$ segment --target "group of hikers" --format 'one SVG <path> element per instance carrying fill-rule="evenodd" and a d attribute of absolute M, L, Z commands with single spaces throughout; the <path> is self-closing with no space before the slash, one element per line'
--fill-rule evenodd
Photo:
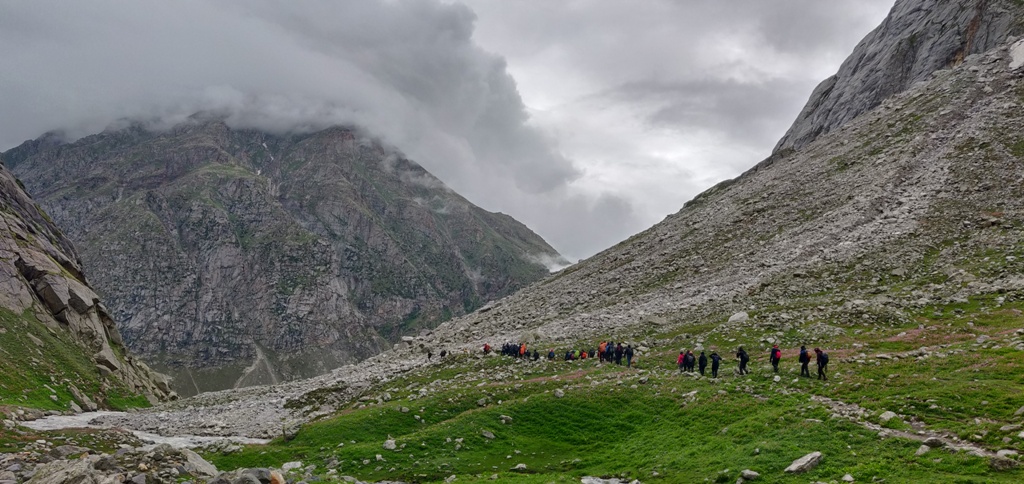
<path fill-rule="evenodd" d="M 634 356 L 634 349 L 629 343 L 625 346 L 621 343 L 607 342 L 603 341 L 598 344 L 597 348 L 571 349 L 566 350 L 563 357 L 565 361 L 583 360 L 597 357 L 602 362 L 607 362 L 622 365 L 625 358 L 626 367 L 631 367 Z M 540 358 L 539 352 L 535 348 L 531 352 L 527 347 L 526 343 L 518 343 L 508 342 L 501 345 L 500 354 L 506 356 L 536 360 Z M 558 356 L 553 348 L 547 351 L 547 360 L 555 360 Z M 493 351 L 492 347 L 485 343 L 483 347 L 483 353 L 488 354 Z"/>
<path fill-rule="evenodd" d="M 622 365 L 625 358 L 627 368 L 632 366 L 634 351 L 632 345 L 605 341 L 601 341 L 596 348 L 584 349 L 568 349 L 564 354 L 564 361 L 584 360 L 597 357 L 600 361 Z M 679 352 L 676 362 L 681 372 L 694 372 L 696 368 L 702 376 L 706 375 L 706 369 L 710 361 L 712 378 L 718 378 L 719 370 L 723 358 L 715 351 L 711 351 L 710 355 L 706 355 L 704 350 L 699 350 L 699 356 L 694 355 L 692 351 L 685 349 Z M 537 349 L 529 350 L 526 343 L 507 342 L 500 347 L 501 355 L 536 361 L 541 358 Z M 828 380 L 826 373 L 829 356 L 819 348 L 813 348 L 817 365 L 819 380 Z M 801 365 L 801 376 L 811 377 L 808 366 L 812 356 L 805 346 L 801 346 L 798 360 Z M 747 366 L 751 357 L 741 345 L 735 355 L 739 363 L 738 375 L 748 374 Z M 769 351 L 768 359 L 772 366 L 774 372 L 778 373 L 783 351 L 775 343 Z M 554 349 L 548 349 L 547 360 L 555 360 L 557 356 Z M 483 354 L 489 354 L 494 350 L 486 342 L 483 347 Z"/>
<path fill-rule="evenodd" d="M 700 374 L 704 377 L 709 358 L 711 362 L 712 377 L 716 379 L 722 358 L 714 351 L 707 357 L 702 349 L 698 358 L 692 351 L 683 349 L 677 357 L 677 364 L 681 372 L 693 372 L 696 363 Z M 828 355 L 819 348 L 814 348 L 815 358 L 817 365 L 819 380 L 828 380 L 826 372 L 829 359 Z M 801 364 L 801 376 L 811 377 L 808 366 L 811 360 L 810 352 L 802 344 L 798 359 Z M 770 348 L 768 358 L 774 372 L 778 373 L 782 356 L 782 352 L 777 343 Z M 736 354 L 736 358 L 739 362 L 738 375 L 748 374 L 747 365 L 750 360 L 750 356 L 743 347 L 739 347 Z"/>

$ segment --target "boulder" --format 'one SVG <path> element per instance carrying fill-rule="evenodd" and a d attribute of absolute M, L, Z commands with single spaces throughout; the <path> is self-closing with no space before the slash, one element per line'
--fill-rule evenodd
<path fill-rule="evenodd" d="M 178 450 L 185 459 L 184 466 L 185 470 L 191 475 L 195 477 L 212 477 L 218 474 L 217 468 L 194 451 L 187 449 Z"/>
<path fill-rule="evenodd" d="M 757 479 L 760 477 L 760 473 L 747 469 L 741 472 L 741 478 L 747 481 L 752 481 Z"/>
<path fill-rule="evenodd" d="M 749 321 L 749 313 L 740 311 L 734 314 L 728 319 L 728 323 L 743 323 Z"/>
<path fill-rule="evenodd" d="M 822 458 L 822 453 L 817 451 L 806 455 L 796 460 L 783 471 L 787 473 L 802 473 L 811 470 L 819 464 Z"/>

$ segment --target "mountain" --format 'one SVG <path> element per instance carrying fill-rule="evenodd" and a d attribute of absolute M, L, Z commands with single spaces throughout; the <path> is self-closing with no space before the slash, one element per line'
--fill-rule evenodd
<path fill-rule="evenodd" d="M 308 134 L 274 135 L 254 130 L 233 129 L 215 117 L 198 115 L 170 130 L 158 131 L 136 124 L 67 143 L 50 134 L 1 155 L 79 248 L 99 292 L 104 295 L 130 349 L 175 377 L 176 388 L 183 394 L 312 376 L 383 351 L 401 338 L 476 309 L 489 300 L 505 296 L 549 273 L 543 262 L 561 258 L 543 239 L 507 215 L 487 212 L 469 203 L 418 165 L 353 129 L 333 128 Z"/>
<path fill-rule="evenodd" d="M 885 99 L 929 78 L 933 72 L 958 65 L 969 55 L 984 53 L 1005 42 L 1008 36 L 1024 34 L 1024 4 L 1014 0 L 972 0 L 938 1 L 898 0 L 883 23 L 864 38 L 841 66 L 838 72 L 820 83 L 792 126 L 776 146 L 775 151 L 788 148 L 799 148 L 878 105 Z"/>
<path fill-rule="evenodd" d="M 657 225 L 601 253 L 463 317 L 453 319 L 388 352 L 310 380 L 202 395 L 149 411 L 114 417 L 112 423 L 160 432 L 212 432 L 278 438 L 267 445 L 212 449 L 205 454 L 220 468 L 281 466 L 295 479 L 398 480 L 413 482 L 653 481 L 674 482 L 1022 482 L 1021 371 L 1024 360 L 1024 41 L 1010 38 L 939 70 L 794 148 L 781 149 L 738 178 L 715 185 Z M 588 349 L 607 339 L 632 344 L 638 352 L 632 368 L 589 360 L 527 361 L 480 352 L 483 343 L 523 342 L 542 350 Z M 674 361 L 682 348 L 717 352 L 726 358 L 719 378 L 679 372 Z M 831 354 L 827 380 L 799 377 L 796 355 L 802 344 Z M 900 1 L 886 23 L 899 23 L 903 14 L 954 15 L 928 0 Z M 741 345 L 751 353 L 750 374 L 740 374 L 731 354 Z M 784 351 L 781 369 L 775 373 L 765 356 L 774 343 Z M 452 357 L 427 359 L 425 349 L 454 349 Z M 1021 17 L 1007 9 L 994 21 L 1016 23 Z M 984 10 L 1004 4 L 979 1 Z M 925 23 L 952 20 L 932 15 Z"/>
<path fill-rule="evenodd" d="M 128 353 L 110 314 L 86 280 L 79 257 L 72 244 L 22 188 L 21 184 L 5 167 L 0 167 L 0 274 L 3 280 L 0 298 L 0 403 L 58 410 L 112 408 L 147 404 L 145 397 L 152 403 L 176 397 L 170 389 L 166 378 L 151 371 L 149 367 Z"/>
<path fill-rule="evenodd" d="M 592 345 L 601 339 L 630 341 L 642 348 L 639 359 L 674 362 L 674 350 L 699 345 L 730 351 L 740 344 L 759 352 L 776 342 L 790 351 L 802 344 L 820 344 L 858 365 L 869 359 L 867 352 L 917 351 L 923 345 L 978 352 L 974 338 L 998 329 L 1008 342 L 1001 349 L 1024 348 L 1012 329 L 1024 325 L 1024 122 L 1024 42 L 1011 39 L 984 53 L 966 56 L 958 65 L 943 69 L 797 149 L 780 150 L 739 177 L 714 186 L 653 227 L 526 288 L 422 334 L 388 352 L 314 381 L 300 382 L 279 392 L 304 392 L 320 401 L 366 395 L 371 385 L 415 391 L 418 386 L 398 387 L 386 383 L 406 371 L 428 365 L 426 350 L 477 354 L 484 343 L 523 342 L 542 350 Z M 255 436 L 275 432 L 273 425 L 263 426 L 237 406 L 221 406 L 226 394 L 191 399 L 188 404 L 234 416 L 237 432 Z M 263 411 L 282 396 L 254 390 L 232 394 Z M 985 354 L 1016 365 L 1019 352 Z M 179 418 L 184 432 L 203 418 Z M 999 407 L 1000 419 L 1013 419 L 1009 404 Z M 981 319 L 999 318 L 997 327 L 981 327 Z M 921 0 L 908 3 L 922 8 L 933 3 Z M 920 8 L 894 8 L 895 15 Z M 915 391 L 927 391 L 931 385 L 924 381 Z M 909 357 L 927 359 L 933 350 Z M 322 416 L 322 409 L 306 410 Z"/>

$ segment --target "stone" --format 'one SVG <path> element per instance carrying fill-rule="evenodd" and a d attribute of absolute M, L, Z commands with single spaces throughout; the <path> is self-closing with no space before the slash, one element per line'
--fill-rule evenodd
<path fill-rule="evenodd" d="M 554 392 L 554 396 L 557 398 L 563 398 L 565 395 L 564 391 L 561 389 L 555 389 Z"/>
<path fill-rule="evenodd" d="M 482 436 L 488 439 L 496 439 L 495 435 L 492 432 L 485 430 L 481 432 Z"/>
<path fill-rule="evenodd" d="M 773 377 L 773 381 L 776 383 L 782 382 L 781 381 L 781 376 L 777 375 Z"/>
<path fill-rule="evenodd" d="M 528 469 L 527 468 L 526 464 L 522 463 L 519 463 L 510 469 L 511 471 L 516 472 L 524 472 Z"/>
<path fill-rule="evenodd" d="M 485 397 L 486 398 L 481 398 L 478 400 L 477 400 L 476 404 L 481 407 L 486 406 L 487 404 L 488 399 Z"/>
<path fill-rule="evenodd" d="M 941 448 L 945 446 L 945 442 L 941 439 L 937 437 L 932 436 L 925 439 L 924 444 L 932 448 Z"/>
<path fill-rule="evenodd" d="M 383 448 L 386 450 L 395 450 L 397 449 L 397 445 L 395 440 L 393 439 L 388 439 L 383 443 Z"/>
<path fill-rule="evenodd" d="M 212 477 L 218 474 L 217 468 L 198 454 L 190 449 L 183 448 L 177 450 L 185 459 L 183 465 L 187 473 L 195 477 Z"/>
<path fill-rule="evenodd" d="M 841 479 L 842 481 L 847 482 L 853 482 L 855 481 L 854 477 L 850 474 L 845 474 Z"/>
<path fill-rule="evenodd" d="M 822 453 L 817 451 L 808 454 L 794 461 L 783 471 L 787 473 L 802 473 L 811 470 L 819 464 L 822 458 Z"/>
<path fill-rule="evenodd" d="M 1003 449 L 998 451 L 997 451 L 996 455 L 999 457 L 1009 458 L 1010 457 L 1014 457 L 1020 454 L 1015 450 L 1007 449 Z"/>
<path fill-rule="evenodd" d="M 747 322 L 750 318 L 748 312 L 737 312 L 732 315 L 728 320 L 729 323 L 743 323 Z"/>
<path fill-rule="evenodd" d="M 744 469 L 746 470 L 741 471 L 741 478 L 747 481 L 751 481 L 756 480 L 760 477 L 760 473 L 748 469 Z"/>
<path fill-rule="evenodd" d="M 284 463 L 281 467 L 281 470 L 285 472 L 289 472 L 295 469 L 299 469 L 303 467 L 302 462 L 300 461 L 293 461 Z"/>
<path fill-rule="evenodd" d="M 883 413 L 879 416 L 879 420 L 883 423 L 885 423 L 895 418 L 897 418 L 897 414 L 891 411 L 887 411 Z"/>
<path fill-rule="evenodd" d="M 924 455 L 929 452 L 932 448 L 928 445 L 922 444 L 917 450 L 915 453 L 916 456 L 920 456 Z"/>

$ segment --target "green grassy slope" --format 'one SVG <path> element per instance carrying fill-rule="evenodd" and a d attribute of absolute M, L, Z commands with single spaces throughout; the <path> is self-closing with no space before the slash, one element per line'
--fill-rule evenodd
<path fill-rule="evenodd" d="M 989 457 L 937 449 L 920 456 L 914 454 L 922 442 L 896 435 L 880 437 L 879 428 L 938 435 L 989 450 L 1008 449 L 1024 451 L 1018 429 L 999 430 L 1021 422 L 1015 411 L 1024 402 L 1019 369 L 1024 360 L 1018 328 L 1024 327 L 1024 305 L 1014 293 L 921 309 L 909 322 L 864 330 L 856 324 L 847 324 L 827 349 L 832 357 L 829 382 L 797 377 L 796 348 L 786 347 L 780 383 L 776 381 L 761 353 L 760 335 L 726 331 L 724 323 L 687 327 L 687 338 L 675 333 L 650 335 L 658 344 L 632 369 L 590 361 L 521 362 L 501 357 L 458 356 L 439 366 L 422 369 L 364 392 L 369 401 L 355 401 L 336 415 L 305 426 L 293 440 L 251 447 L 238 454 L 209 456 L 220 467 L 279 465 L 293 459 L 317 465 L 319 475 L 334 467 L 338 473 L 369 480 L 398 479 L 414 482 L 440 482 L 454 474 L 460 482 L 489 481 L 495 473 L 502 482 L 576 482 L 583 476 L 625 477 L 650 482 L 712 481 L 733 483 L 744 468 L 759 471 L 766 482 L 838 481 L 847 472 L 863 483 L 876 477 L 891 482 L 1020 482 L 1024 470 L 1004 470 Z M 674 354 L 697 338 L 726 356 L 720 380 L 696 379 L 676 372 Z M 873 429 L 835 413 L 828 400 L 860 405 L 865 423 L 879 425 L 879 415 L 889 409 L 901 416 Z M 792 461 L 815 450 L 825 455 L 820 465 L 805 475 L 790 475 L 782 472 Z M 737 377 L 731 356 L 724 353 L 737 345 L 745 345 L 754 358 L 752 375 Z M 330 394 L 329 390 L 310 395 L 297 405 L 313 408 Z M 389 436 L 396 439 L 397 451 L 382 448 Z M 903 355 L 924 348 L 925 357 Z M 522 462 L 525 473 L 510 470 Z M 976 343 L 982 334 L 991 338 L 982 344 Z M 564 390 L 564 398 L 555 397 L 555 389 Z"/>

